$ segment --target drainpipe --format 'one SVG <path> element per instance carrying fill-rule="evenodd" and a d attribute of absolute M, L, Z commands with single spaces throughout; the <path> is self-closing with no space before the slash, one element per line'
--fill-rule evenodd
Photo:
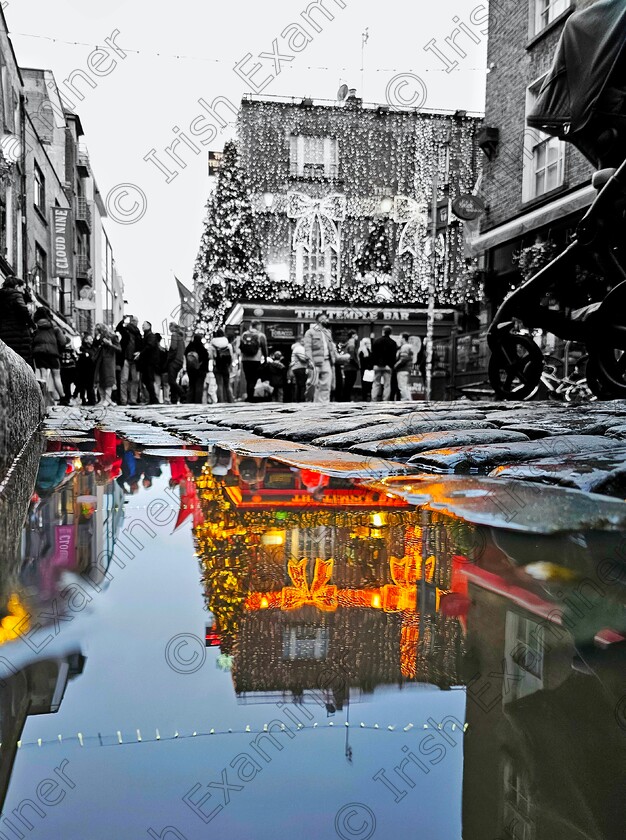
<path fill-rule="evenodd" d="M 21 159 L 21 222 L 22 250 L 22 279 L 28 283 L 28 249 L 27 226 L 27 192 L 26 169 L 27 162 L 26 157 L 27 150 L 26 133 L 25 100 L 24 95 L 20 93 L 20 120 L 22 148 Z"/>

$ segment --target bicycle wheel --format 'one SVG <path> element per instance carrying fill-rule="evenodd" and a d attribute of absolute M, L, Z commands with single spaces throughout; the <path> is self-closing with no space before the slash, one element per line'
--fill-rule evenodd
<path fill-rule="evenodd" d="M 532 339 L 524 335 L 510 334 L 503 338 L 502 342 L 493 348 L 488 368 L 489 380 L 497 396 L 502 399 L 509 400 L 527 400 L 536 394 L 540 385 L 543 368 L 543 356 L 540 349 Z"/>

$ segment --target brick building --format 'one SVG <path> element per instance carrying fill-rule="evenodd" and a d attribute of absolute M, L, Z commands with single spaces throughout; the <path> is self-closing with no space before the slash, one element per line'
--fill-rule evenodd
<path fill-rule="evenodd" d="M 538 242 L 549 242 L 561 250 L 596 193 L 589 184 L 593 168 L 578 151 L 568 144 L 526 126 L 526 118 L 536 99 L 543 80 L 549 69 L 565 22 L 571 13 L 592 4 L 593 0 L 498 0 L 490 4 L 488 58 L 485 123 L 479 141 L 485 155 L 483 189 L 488 211 L 482 217 L 480 234 L 474 242 L 474 248 L 485 272 L 487 297 L 495 306 L 521 278 L 513 259 L 521 250 Z"/>
<path fill-rule="evenodd" d="M 385 106 L 365 105 L 352 90 L 345 102 L 244 97 L 237 129 L 241 158 L 251 190 L 257 235 L 270 283 L 266 290 L 244 289 L 228 322 L 234 324 L 259 316 L 275 345 L 288 345 L 305 330 L 320 308 L 329 309 L 338 341 L 352 326 L 362 335 L 379 334 L 386 322 L 423 337 L 426 331 L 426 306 L 432 269 L 429 214 L 435 171 L 439 178 L 438 205 L 439 233 L 436 252 L 437 300 L 437 336 L 449 334 L 462 303 L 476 296 L 474 263 L 466 256 L 463 223 L 451 216 L 448 203 L 458 195 L 474 190 L 481 156 L 475 140 L 482 121 L 462 111 L 450 114 L 395 110 Z M 358 261 L 379 236 L 389 256 L 388 271 L 363 270 Z"/>

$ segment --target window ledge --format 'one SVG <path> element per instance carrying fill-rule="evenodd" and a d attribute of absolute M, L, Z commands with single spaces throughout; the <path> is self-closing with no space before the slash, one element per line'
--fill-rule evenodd
<path fill-rule="evenodd" d="M 543 204 L 547 204 L 555 198 L 565 193 L 569 190 L 569 185 L 566 183 L 545 193 L 540 196 L 532 198 L 522 201 L 522 205 L 525 211 L 539 207 Z"/>
<path fill-rule="evenodd" d="M 33 204 L 33 206 L 35 210 L 40 218 L 40 219 L 46 226 L 48 225 L 48 221 L 44 213 L 37 204 Z"/>
<path fill-rule="evenodd" d="M 572 14 L 576 11 L 576 5 L 574 2 L 569 8 L 564 11 L 539 32 L 534 35 L 525 45 L 525 49 L 528 50 L 532 49 L 536 44 L 542 40 L 551 32 L 561 24 Z"/>

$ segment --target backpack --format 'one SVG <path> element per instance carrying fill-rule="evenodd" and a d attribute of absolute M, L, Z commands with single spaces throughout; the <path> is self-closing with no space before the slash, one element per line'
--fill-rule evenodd
<path fill-rule="evenodd" d="M 252 358 L 257 354 L 261 345 L 259 335 L 255 332 L 247 331 L 241 336 L 240 345 L 240 350 L 243 357 Z"/>
<path fill-rule="evenodd" d="M 215 362 L 217 370 L 225 370 L 231 365 L 232 359 L 231 347 L 228 344 L 227 346 L 215 348 Z"/>
<path fill-rule="evenodd" d="M 186 354 L 186 361 L 188 370 L 195 371 L 199 369 L 200 365 L 200 361 L 199 354 L 195 351 L 191 351 Z"/>

